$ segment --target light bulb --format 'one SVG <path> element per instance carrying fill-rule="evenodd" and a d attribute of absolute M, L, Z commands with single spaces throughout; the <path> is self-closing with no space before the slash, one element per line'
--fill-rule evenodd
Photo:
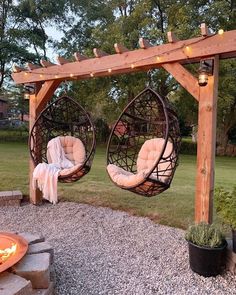
<path fill-rule="evenodd" d="M 224 31 L 223 29 L 219 29 L 218 33 L 219 35 L 223 35 Z"/>
<path fill-rule="evenodd" d="M 208 82 L 208 74 L 205 72 L 201 72 L 203 73 L 199 73 L 198 82 L 199 86 L 206 86 Z"/>

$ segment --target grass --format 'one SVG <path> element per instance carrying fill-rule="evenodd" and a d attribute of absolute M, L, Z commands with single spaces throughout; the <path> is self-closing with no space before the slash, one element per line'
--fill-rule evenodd
<path fill-rule="evenodd" d="M 147 198 L 133 194 L 115 187 L 110 181 L 105 169 L 105 148 L 98 147 L 91 172 L 79 181 L 71 184 L 59 184 L 59 196 L 61 200 L 73 201 L 83 203 L 91 204 L 97 206 L 106 206 L 115 209 L 125 210 L 131 214 L 142 216 L 146 216 L 159 223 L 182 228 L 186 228 L 189 224 L 193 222 L 194 214 L 194 199 L 195 185 L 196 157 L 191 155 L 180 155 L 180 163 L 170 189 L 158 196 L 151 198 Z M 27 146 L 22 143 L 0 143 L 0 157 L 1 161 L 0 170 L 0 190 L 21 190 L 23 194 L 28 195 L 28 155 Z M 222 186 L 227 189 L 231 189 L 236 183 L 236 176 L 235 172 L 236 162 L 236 158 L 218 157 L 216 160 L 216 186 Z"/>

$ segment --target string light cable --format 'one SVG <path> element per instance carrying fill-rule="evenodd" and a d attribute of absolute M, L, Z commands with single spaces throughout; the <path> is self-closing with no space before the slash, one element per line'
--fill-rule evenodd
<path fill-rule="evenodd" d="M 156 58 L 156 62 L 162 64 L 160 63 L 165 63 L 164 58 L 166 53 L 173 53 L 178 51 L 182 49 L 187 58 L 187 60 L 192 57 L 191 56 L 192 46 L 193 45 L 200 43 L 203 39 L 209 38 L 217 34 L 206 36 L 191 43 L 185 43 L 180 46 L 180 47 L 170 50 L 167 51 L 160 54 L 155 54 L 142 58 L 135 62 L 127 63 L 125 65 L 127 68 L 136 69 L 138 70 L 142 65 L 139 65 L 140 62 L 154 58 Z M 61 73 L 63 76 L 67 76 L 71 78 L 75 78 L 75 80 L 77 76 L 90 76 L 91 78 L 96 77 L 96 74 L 105 72 L 112 73 L 112 71 L 115 75 L 115 71 L 120 69 L 120 66 L 116 66 L 112 67 L 110 66 L 109 68 L 105 67 L 104 68 L 100 68 L 99 71 L 92 71 L 89 73 L 86 71 L 77 73 L 65 72 Z M 30 71 L 30 70 L 23 71 L 25 76 L 27 76 L 33 73 L 35 76 L 35 74 L 40 76 L 42 79 L 44 75 L 49 76 L 54 76 L 55 79 L 64 79 L 64 77 L 60 77 L 60 73 L 50 73 L 41 72 L 37 71 L 39 70 L 38 68 L 36 73 L 34 70 Z M 192 64 L 191 61 L 190 61 L 185 64 Z M 55 66 L 59 66 L 61 65 L 57 65 Z M 147 50 L 149 49 L 144 49 Z"/>

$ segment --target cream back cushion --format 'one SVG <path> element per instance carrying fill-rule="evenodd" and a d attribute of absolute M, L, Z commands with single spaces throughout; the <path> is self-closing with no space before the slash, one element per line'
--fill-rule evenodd
<path fill-rule="evenodd" d="M 75 165 L 82 165 L 86 158 L 86 153 L 85 148 L 81 140 L 77 138 L 70 136 L 61 136 L 60 139 L 61 145 L 64 151 L 65 155 L 65 157 L 69 160 Z"/>
<path fill-rule="evenodd" d="M 60 142 L 66 157 L 73 165 L 79 165 L 81 166 L 84 162 L 86 158 L 86 153 L 85 148 L 81 140 L 77 138 L 70 136 L 60 136 Z M 52 159 L 51 159 L 49 150 L 48 149 L 47 154 L 48 163 L 52 163 Z"/>
<path fill-rule="evenodd" d="M 139 152 L 137 160 L 137 172 L 145 171 L 147 174 L 152 169 L 155 163 L 159 157 L 162 151 L 165 141 L 163 138 L 156 138 L 148 140 L 142 145 L 142 146 Z M 160 162 L 158 165 L 158 171 L 159 177 L 158 179 L 163 182 L 167 182 L 169 177 L 172 171 L 167 169 L 171 167 L 170 155 L 171 156 L 173 148 L 173 144 L 172 143 L 168 141 L 164 152 L 164 157 L 167 158 L 165 162 Z M 153 173 L 150 177 L 156 179 L 156 174 Z M 159 175 L 159 171 L 162 171 Z"/>

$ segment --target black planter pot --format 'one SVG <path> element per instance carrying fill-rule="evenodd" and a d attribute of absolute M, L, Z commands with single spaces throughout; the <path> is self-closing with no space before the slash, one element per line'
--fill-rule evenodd
<path fill-rule="evenodd" d="M 236 229 L 232 229 L 232 234 L 233 248 L 233 252 L 236 253 Z"/>
<path fill-rule="evenodd" d="M 195 272 L 205 277 L 215 276 L 219 274 L 225 269 L 227 241 L 226 243 L 226 240 L 223 246 L 219 248 L 215 248 L 201 247 L 194 244 L 190 242 L 188 242 L 189 246 L 189 256 L 190 268 Z"/>

